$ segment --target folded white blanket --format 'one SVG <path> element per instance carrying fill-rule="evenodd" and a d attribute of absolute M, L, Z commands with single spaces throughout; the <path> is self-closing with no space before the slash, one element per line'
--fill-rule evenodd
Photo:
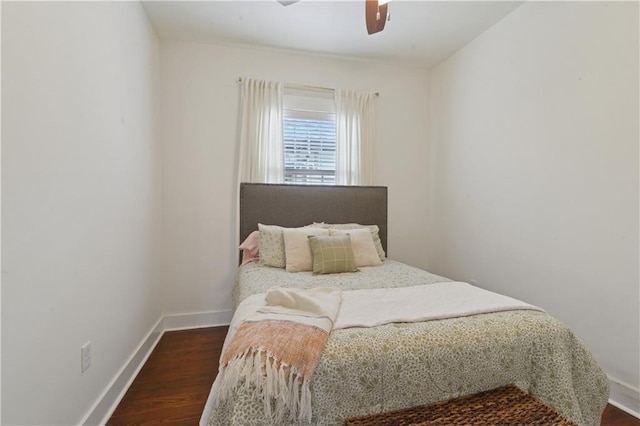
<path fill-rule="evenodd" d="M 331 332 L 336 318 L 339 312 L 342 299 L 342 289 L 330 287 L 318 287 L 306 289 L 271 287 L 264 298 L 265 305 L 257 309 L 257 313 L 249 317 L 246 321 L 254 321 L 268 319 L 286 320 L 288 318 L 298 323 L 316 327 L 327 333 Z"/>
<path fill-rule="evenodd" d="M 415 322 L 451 318 L 486 313 L 513 310 L 543 310 L 513 298 L 482 289 L 463 282 L 445 282 L 427 285 L 397 288 L 353 290 L 343 292 L 342 308 L 339 313 L 333 328 L 340 329 L 355 327 L 372 327 L 390 323 Z"/>
<path fill-rule="evenodd" d="M 351 290 L 342 291 L 342 304 L 332 329 L 341 329 L 355 327 L 372 327 L 389 323 L 416 322 L 459 317 L 485 313 L 514 310 L 536 310 L 543 311 L 542 309 L 510 297 L 479 288 L 465 282 L 445 282 L 433 284 L 398 288 Z M 241 303 L 237 310 L 231 325 L 231 333 L 238 324 L 266 305 L 265 293 L 250 296 Z"/>

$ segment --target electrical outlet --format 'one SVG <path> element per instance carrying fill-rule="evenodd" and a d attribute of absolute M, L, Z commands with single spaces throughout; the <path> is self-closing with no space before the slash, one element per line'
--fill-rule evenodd
<path fill-rule="evenodd" d="M 81 372 L 83 373 L 90 367 L 91 363 L 91 341 L 90 341 L 86 343 L 81 347 Z"/>

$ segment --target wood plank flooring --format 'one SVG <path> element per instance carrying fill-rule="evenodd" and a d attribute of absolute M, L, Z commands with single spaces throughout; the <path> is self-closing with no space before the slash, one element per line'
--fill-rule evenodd
<path fill-rule="evenodd" d="M 214 327 L 165 333 L 108 422 L 108 426 L 133 425 L 178 425 L 182 426 L 197 425 L 213 382 L 217 373 L 218 361 L 228 327 Z M 640 426 L 640 420 L 608 404 L 602 418 L 602 426 Z"/>
<path fill-rule="evenodd" d="M 169 332 L 164 334 L 110 419 L 106 425 L 150 425 L 154 424 L 181 425 L 197 425 L 218 369 L 218 362 L 228 327 L 217 327 Z"/>

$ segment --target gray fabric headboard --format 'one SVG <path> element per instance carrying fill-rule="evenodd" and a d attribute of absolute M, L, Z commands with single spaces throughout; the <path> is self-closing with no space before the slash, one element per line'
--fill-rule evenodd
<path fill-rule="evenodd" d="M 309 185 L 271 184 L 240 183 L 240 238 L 241 242 L 252 232 L 258 229 L 258 223 L 288 227 L 298 227 L 308 225 L 314 222 L 337 223 L 358 223 L 366 225 L 374 224 L 379 226 L 379 235 L 384 249 L 388 252 L 387 243 L 387 187 L 377 186 L 331 186 Z"/>

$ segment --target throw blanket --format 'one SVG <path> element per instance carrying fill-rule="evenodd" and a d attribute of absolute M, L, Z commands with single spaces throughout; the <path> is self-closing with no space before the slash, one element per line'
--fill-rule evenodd
<path fill-rule="evenodd" d="M 306 290 L 274 287 L 263 298 L 262 306 L 244 320 L 232 336 L 221 357 L 219 374 L 218 403 L 229 397 L 243 381 L 246 387 L 253 386 L 259 398 L 263 401 L 265 413 L 277 424 L 282 424 L 286 413 L 291 420 L 311 420 L 311 402 L 310 381 L 314 370 L 320 359 L 330 331 L 340 308 L 342 291 L 337 288 L 320 287 Z"/>
<path fill-rule="evenodd" d="M 342 291 L 342 303 L 337 317 L 333 326 L 333 330 L 357 327 L 372 327 L 392 323 L 407 323 L 461 317 L 486 313 L 514 310 L 532 310 L 543 311 L 542 309 L 513 298 L 479 288 L 464 282 L 443 282 L 425 285 L 395 288 L 348 290 Z M 239 306 L 232 322 L 230 333 L 233 333 L 234 325 L 253 315 L 254 312 L 265 310 L 265 294 L 256 294 L 246 298 Z"/>
<path fill-rule="evenodd" d="M 343 292 L 342 308 L 334 325 L 334 329 L 340 329 L 356 327 L 372 327 L 392 323 L 406 323 L 468 316 L 478 314 L 514 310 L 543 310 L 537 307 L 513 298 L 476 287 L 464 282 L 446 282 L 427 285 L 397 288 L 352 290 Z"/>

